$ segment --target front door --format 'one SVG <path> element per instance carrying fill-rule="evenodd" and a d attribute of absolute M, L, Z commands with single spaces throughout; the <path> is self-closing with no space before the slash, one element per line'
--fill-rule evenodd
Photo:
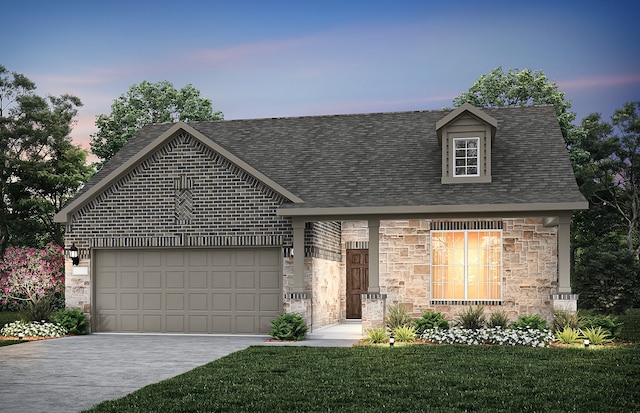
<path fill-rule="evenodd" d="M 367 293 L 369 281 L 369 258 L 367 249 L 349 249 L 347 252 L 347 266 L 346 295 L 346 319 L 360 319 L 362 315 L 361 294 Z"/>

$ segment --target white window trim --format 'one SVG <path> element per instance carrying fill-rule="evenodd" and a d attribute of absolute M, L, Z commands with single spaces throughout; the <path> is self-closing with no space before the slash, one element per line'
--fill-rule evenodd
<path fill-rule="evenodd" d="M 431 304 L 473 304 L 477 305 L 488 304 L 501 304 L 503 299 L 503 293 L 504 289 L 503 280 L 503 258 L 504 254 L 503 247 L 503 229 L 479 229 L 477 230 L 435 230 L 431 232 L 440 232 L 447 233 L 460 232 L 465 233 L 464 239 L 465 243 L 464 248 L 465 252 L 464 257 L 464 299 L 440 298 L 433 298 L 433 265 L 433 237 L 430 235 L 430 282 L 429 286 L 430 294 L 430 300 Z M 499 232 L 500 242 L 499 249 L 500 253 L 499 274 L 499 285 L 500 297 L 496 299 L 468 299 L 468 234 L 473 232 Z"/>
<path fill-rule="evenodd" d="M 480 176 L 481 166 L 481 156 L 480 158 L 481 148 L 480 146 L 481 142 L 480 137 L 469 136 L 471 137 L 457 137 L 452 139 L 452 176 L 456 178 L 463 177 L 476 177 Z M 476 174 L 470 174 L 466 173 L 464 174 L 457 174 L 457 162 L 458 158 L 456 155 L 456 141 L 476 141 Z M 474 159 L 466 156 L 462 159 Z M 465 170 L 469 167 L 465 161 Z"/>

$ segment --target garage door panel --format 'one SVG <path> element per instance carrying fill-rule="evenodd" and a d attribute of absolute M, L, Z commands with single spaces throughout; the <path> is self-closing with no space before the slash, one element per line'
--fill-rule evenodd
<path fill-rule="evenodd" d="M 120 323 L 118 330 L 126 332 L 136 332 L 140 331 L 139 320 L 139 314 L 122 314 L 119 319 Z"/>
<path fill-rule="evenodd" d="M 232 309 L 231 302 L 232 304 L 232 299 L 231 294 L 227 293 L 213 293 L 212 296 L 212 309 L 214 312 L 221 311 L 231 311 Z"/>
<path fill-rule="evenodd" d="M 143 288 L 148 289 L 146 288 L 153 289 L 158 289 L 162 288 L 162 273 L 159 271 L 145 271 L 143 275 Z"/>
<path fill-rule="evenodd" d="M 146 268 L 155 268 L 163 266 L 162 259 L 162 252 L 158 251 L 152 251 L 148 250 L 143 252 L 142 257 L 142 265 Z"/>
<path fill-rule="evenodd" d="M 121 273 L 121 279 L 120 286 L 125 289 L 130 288 L 136 289 L 139 287 L 138 280 L 139 273 L 137 272 L 126 271 Z"/>
<path fill-rule="evenodd" d="M 183 315 L 166 315 L 166 331 L 173 333 L 185 332 L 185 324 L 184 326 L 185 316 Z"/>
<path fill-rule="evenodd" d="M 192 333 L 209 333 L 208 319 L 208 315 L 189 315 L 189 326 L 188 331 Z"/>
<path fill-rule="evenodd" d="M 144 293 L 143 298 L 143 306 L 144 310 L 158 310 L 158 311 L 162 310 L 162 293 Z"/>
<path fill-rule="evenodd" d="M 184 304 L 184 295 L 180 293 L 167 293 L 166 296 L 167 308 L 165 309 L 170 310 L 183 310 L 185 309 Z"/>
<path fill-rule="evenodd" d="M 259 310 L 262 312 L 275 312 L 279 311 L 280 307 L 280 294 L 276 293 L 268 294 L 270 293 L 260 293 L 259 297 L 259 301 L 260 305 Z"/>
<path fill-rule="evenodd" d="M 256 276 L 254 271 L 236 271 L 236 288 L 243 289 L 252 289 L 256 288 L 256 279 L 255 281 Z"/>
<path fill-rule="evenodd" d="M 117 303 L 117 293 L 100 293 L 97 297 L 97 301 L 98 305 L 97 305 L 99 312 L 115 310 L 118 308 Z"/>
<path fill-rule="evenodd" d="M 135 293 L 136 294 L 128 293 L 124 293 L 120 295 L 120 308 L 124 310 L 139 310 L 139 294 Z"/>
<path fill-rule="evenodd" d="M 236 333 L 243 333 L 247 334 L 252 333 L 256 331 L 256 316 L 237 316 L 235 320 L 236 328 Z"/>
<path fill-rule="evenodd" d="M 96 282 L 98 290 L 116 288 L 117 284 L 117 271 L 102 271 L 96 279 Z"/>
<path fill-rule="evenodd" d="M 208 289 L 208 280 L 209 276 L 208 272 L 204 271 L 191 271 L 189 274 L 189 288 L 194 289 Z"/>
<path fill-rule="evenodd" d="M 158 314 L 159 315 L 143 315 L 143 331 L 147 332 L 158 333 L 162 332 L 162 316 Z"/>
<path fill-rule="evenodd" d="M 280 273 L 277 271 L 259 271 L 259 289 L 279 289 Z"/>
<path fill-rule="evenodd" d="M 282 310 L 282 284 L 280 250 L 272 248 L 237 248 L 230 249 L 99 250 L 95 252 L 95 270 L 96 331 L 192 333 L 241 333 L 252 334 L 269 332 L 271 322 Z"/>
<path fill-rule="evenodd" d="M 119 254 L 119 267 L 135 267 L 139 266 L 139 261 L 140 255 L 135 251 L 126 251 Z"/>
<path fill-rule="evenodd" d="M 166 274 L 166 288 L 171 289 L 179 289 L 184 288 L 185 284 L 184 283 L 184 272 L 180 271 L 168 271 Z"/>
<path fill-rule="evenodd" d="M 204 311 L 208 310 L 208 300 L 209 296 L 206 292 L 204 293 L 189 293 L 189 310 Z"/>
<path fill-rule="evenodd" d="M 236 294 L 236 298 L 235 309 L 238 311 L 254 311 L 256 308 L 256 300 L 257 298 L 255 294 L 245 294 L 239 293 L 241 294 Z"/>
<path fill-rule="evenodd" d="M 227 289 L 231 288 L 231 282 L 232 278 L 231 271 L 214 271 L 212 274 L 212 287 L 217 290 L 218 289 Z"/>

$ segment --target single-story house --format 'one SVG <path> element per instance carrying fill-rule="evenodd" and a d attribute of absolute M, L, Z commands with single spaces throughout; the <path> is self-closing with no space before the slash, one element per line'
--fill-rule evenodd
<path fill-rule="evenodd" d="M 577 187 L 553 106 L 539 106 L 480 109 L 467 103 L 454 110 L 446 110 L 158 124 L 143 127 L 54 218 L 66 224 L 66 250 L 75 245 L 80 253 L 77 265 L 66 259 L 66 306 L 83 308 L 90 316 L 92 331 L 186 333 L 265 333 L 271 321 L 283 312 L 300 312 L 312 329 L 352 319 L 362 319 L 363 329 L 382 325 L 387 307 L 400 304 L 418 317 L 425 308 L 440 311 L 451 319 L 468 306 L 483 305 L 488 312 L 503 310 L 513 319 L 525 313 L 551 318 L 555 307 L 575 308 L 577 297 L 570 292 L 570 223 L 572 211 L 589 206 Z"/>

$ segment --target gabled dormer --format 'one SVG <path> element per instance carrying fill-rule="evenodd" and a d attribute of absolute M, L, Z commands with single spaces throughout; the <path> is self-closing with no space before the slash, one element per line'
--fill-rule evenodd
<path fill-rule="evenodd" d="M 437 122 L 436 127 L 438 141 L 442 150 L 442 184 L 491 182 L 491 159 L 492 145 L 497 128 L 497 120 L 476 107 L 468 103 L 464 103 Z"/>

